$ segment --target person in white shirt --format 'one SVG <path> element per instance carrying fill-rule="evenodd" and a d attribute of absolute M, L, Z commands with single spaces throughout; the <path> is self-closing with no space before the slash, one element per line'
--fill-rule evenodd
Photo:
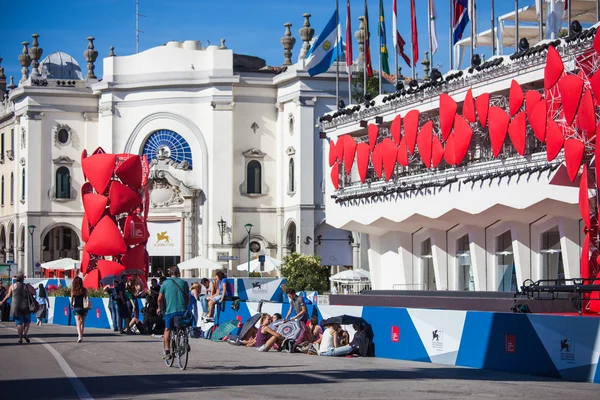
<path fill-rule="evenodd" d="M 337 283 L 336 285 L 335 283 L 331 289 L 331 294 L 335 294 L 334 295 L 338 293 Z"/>
<path fill-rule="evenodd" d="M 326 329 L 322 336 L 321 341 L 319 348 L 319 356 L 344 356 L 349 354 L 353 349 L 351 345 L 340 346 L 338 334 L 337 332 L 340 328 L 339 324 L 327 324 Z"/>

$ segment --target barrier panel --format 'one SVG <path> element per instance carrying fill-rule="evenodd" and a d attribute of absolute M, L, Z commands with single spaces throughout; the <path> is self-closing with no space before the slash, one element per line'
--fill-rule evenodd
<path fill-rule="evenodd" d="M 334 316 L 345 314 L 364 318 L 373 327 L 376 357 L 443 364 L 542 376 L 574 381 L 585 381 L 600 383 L 600 318 L 538 314 L 519 314 L 486 312 L 379 307 L 307 305 L 309 317 L 315 315 L 321 320 Z M 220 311 L 217 322 L 236 320 L 242 322 L 258 312 L 259 302 L 241 302 L 238 312 L 233 310 L 230 302 L 226 302 L 224 310 Z M 86 327 L 110 327 L 107 299 L 93 299 L 93 310 L 86 321 Z M 69 298 L 53 298 L 56 306 L 53 318 L 55 324 L 67 325 L 70 321 Z M 280 313 L 284 318 L 290 308 L 288 303 L 263 303 L 260 311 L 271 314 Z M 354 333 L 351 327 L 345 327 L 352 338 Z M 97 313 L 100 309 L 100 316 L 96 318 Z"/>

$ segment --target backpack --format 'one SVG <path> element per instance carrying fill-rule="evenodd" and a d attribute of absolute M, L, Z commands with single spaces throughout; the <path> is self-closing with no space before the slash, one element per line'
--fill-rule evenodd
<path fill-rule="evenodd" d="M 214 325 L 207 330 L 208 331 L 202 332 L 204 333 L 203 338 L 206 339 L 211 339 L 213 334 L 217 327 Z"/>

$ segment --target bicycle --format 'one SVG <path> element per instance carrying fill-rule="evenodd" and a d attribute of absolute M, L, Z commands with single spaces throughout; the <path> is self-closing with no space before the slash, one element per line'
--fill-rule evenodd
<path fill-rule="evenodd" d="M 193 319 L 188 319 L 184 317 L 175 317 L 174 320 L 175 329 L 171 332 L 170 341 L 170 356 L 164 359 L 166 365 L 169 367 L 173 366 L 176 356 L 180 370 L 185 370 L 187 366 L 188 362 L 190 348 L 189 341 L 189 332 Z M 162 350 L 166 353 L 166 349 Z"/>

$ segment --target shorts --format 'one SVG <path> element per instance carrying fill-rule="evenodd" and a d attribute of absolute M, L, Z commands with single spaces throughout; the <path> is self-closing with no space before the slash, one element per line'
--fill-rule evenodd
<path fill-rule="evenodd" d="M 88 313 L 88 310 L 84 308 L 75 308 L 74 311 L 74 315 L 83 316 L 81 317 L 86 317 Z"/>
<path fill-rule="evenodd" d="M 165 328 L 169 330 L 173 330 L 174 328 L 174 317 L 181 317 L 187 312 L 185 311 L 179 311 L 181 312 L 177 312 L 166 314 L 164 315 Z"/>
<path fill-rule="evenodd" d="M 213 297 L 212 300 L 213 301 L 217 303 L 218 302 L 222 299 L 222 295 L 217 295 Z"/>
<path fill-rule="evenodd" d="M 16 326 L 30 324 L 31 320 L 31 316 L 30 314 L 27 314 L 23 315 L 15 316 L 14 319 Z"/>

